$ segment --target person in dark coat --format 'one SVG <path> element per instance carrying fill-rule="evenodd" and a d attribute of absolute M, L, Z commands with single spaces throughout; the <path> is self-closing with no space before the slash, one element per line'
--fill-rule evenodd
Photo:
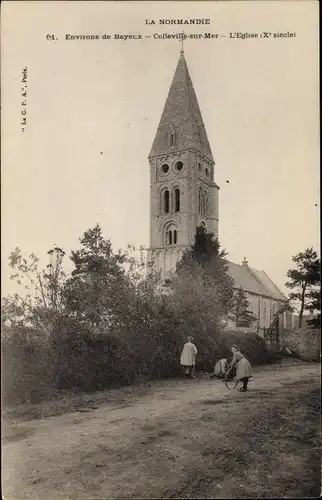
<path fill-rule="evenodd" d="M 250 363 L 240 351 L 238 345 L 234 345 L 230 348 L 233 355 L 233 358 L 229 366 L 229 369 L 236 368 L 236 375 L 237 381 L 243 381 L 243 386 L 239 391 L 243 392 L 247 391 L 248 382 L 252 375 L 252 369 Z"/>

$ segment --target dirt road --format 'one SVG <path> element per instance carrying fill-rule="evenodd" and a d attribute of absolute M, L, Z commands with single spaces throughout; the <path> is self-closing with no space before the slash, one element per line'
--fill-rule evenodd
<path fill-rule="evenodd" d="M 9 413 L 3 419 L 2 442 L 2 490 L 4 499 L 65 499 L 190 498 L 299 498 L 320 495 L 320 451 L 319 428 L 320 374 L 318 365 L 298 362 L 275 367 L 271 366 L 255 369 L 249 392 L 228 391 L 223 382 L 204 378 L 187 381 L 163 381 L 145 386 L 108 391 L 91 396 L 91 401 L 76 398 L 30 408 L 23 414 L 22 410 Z"/>

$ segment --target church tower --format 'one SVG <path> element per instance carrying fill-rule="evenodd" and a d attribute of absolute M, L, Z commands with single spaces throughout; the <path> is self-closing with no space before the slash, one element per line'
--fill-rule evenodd
<path fill-rule="evenodd" d="M 219 188 L 214 181 L 214 168 L 215 164 L 196 96 L 189 73 L 183 50 L 181 51 L 179 60 L 152 147 L 149 157 L 150 169 L 150 238 L 149 261 L 157 271 L 161 271 L 163 279 L 172 270 L 174 270 L 184 251 L 193 245 L 197 226 L 203 223 L 209 232 L 218 237 L 218 192 Z"/>

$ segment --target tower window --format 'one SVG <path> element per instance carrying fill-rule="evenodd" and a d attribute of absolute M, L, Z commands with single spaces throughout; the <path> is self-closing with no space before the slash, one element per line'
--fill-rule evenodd
<path fill-rule="evenodd" d="M 203 191 L 203 189 L 201 187 L 198 192 L 198 200 L 199 214 L 206 216 L 208 215 L 209 203 L 209 199 L 206 191 Z"/>
<path fill-rule="evenodd" d="M 174 133 L 172 132 L 170 132 L 169 137 L 169 145 L 170 147 L 174 146 Z"/>
<path fill-rule="evenodd" d="M 171 223 L 165 227 L 164 240 L 163 240 L 167 246 L 172 245 L 176 245 L 178 240 L 178 235 L 176 227 L 174 223 Z"/>
<path fill-rule="evenodd" d="M 168 230 L 166 234 L 166 241 L 167 245 L 175 245 L 177 244 L 178 236 L 177 230 Z"/>
<path fill-rule="evenodd" d="M 198 169 L 200 173 L 202 169 L 202 167 L 201 163 L 198 163 Z"/>
<path fill-rule="evenodd" d="M 179 160 L 176 164 L 176 168 L 179 172 L 180 171 L 183 169 L 183 163 L 180 161 Z"/>
<path fill-rule="evenodd" d="M 209 174 L 209 169 L 207 168 L 206 167 L 205 172 L 205 173 L 208 178 Z"/>
<path fill-rule="evenodd" d="M 169 213 L 169 191 L 167 190 L 165 190 L 163 196 L 163 212 L 165 213 Z"/>
<path fill-rule="evenodd" d="M 164 164 L 163 166 L 162 164 L 162 170 L 165 175 L 169 170 L 169 166 L 168 164 Z"/>
<path fill-rule="evenodd" d="M 175 212 L 179 212 L 180 210 L 180 191 L 177 187 L 174 191 L 174 200 Z"/>

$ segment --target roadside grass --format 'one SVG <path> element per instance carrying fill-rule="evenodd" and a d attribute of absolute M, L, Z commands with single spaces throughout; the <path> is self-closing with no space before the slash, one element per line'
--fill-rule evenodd
<path fill-rule="evenodd" d="M 12 420 L 19 419 L 27 421 L 30 420 L 44 419 L 49 417 L 62 415 L 66 413 L 90 411 L 96 409 L 101 405 L 110 404 L 120 407 L 125 407 L 134 404 L 138 398 L 138 386 L 129 386 L 124 388 L 97 392 L 92 394 L 64 394 L 54 399 L 35 404 L 27 404 L 4 408 L 2 410 L 2 418 L 6 420 Z M 151 388 L 150 385 L 139 387 L 139 396 L 148 393 Z"/>
<path fill-rule="evenodd" d="M 280 394 L 277 398 L 272 391 L 271 398 L 267 399 L 267 393 L 258 394 L 256 398 L 245 398 L 243 404 L 226 407 L 225 415 L 214 414 L 212 419 L 211 413 L 200 415 L 200 424 L 216 425 L 216 433 L 220 435 L 220 441 L 217 437 L 211 443 L 211 432 L 208 441 L 200 444 L 199 454 L 188 467 L 185 476 L 175 488 L 165 488 L 161 498 L 314 498 L 319 496 L 321 487 L 320 474 L 321 441 L 320 436 L 320 389 L 314 382 L 305 383 L 303 392 L 303 383 L 294 384 L 292 392 Z"/>
<path fill-rule="evenodd" d="M 166 391 L 167 388 L 196 385 L 202 380 L 209 378 L 209 374 L 203 372 L 198 374 L 197 378 L 193 380 L 189 380 L 177 378 L 169 379 L 164 379 L 142 383 L 138 383 L 116 389 L 115 388 L 97 392 L 90 394 L 64 393 L 52 399 L 35 404 L 26 404 L 9 407 L 2 406 L 1 413 L 4 420 L 13 420 L 17 419 L 26 421 L 31 420 L 44 419 L 49 417 L 62 415 L 66 413 L 79 412 L 84 412 L 96 409 L 99 405 L 111 404 L 121 407 L 133 405 L 142 395 L 146 395 L 156 388 L 163 387 L 165 391 L 161 398 L 167 400 L 173 398 L 173 390 L 169 395 Z M 254 368 L 255 372 L 263 370 L 268 373 L 272 371 L 277 372 L 283 372 L 290 366 L 304 367 L 308 364 L 297 360 L 287 359 L 276 365 L 264 365 Z M 320 366 L 317 363 L 317 371 Z M 219 404 L 215 400 L 213 404 Z"/>

